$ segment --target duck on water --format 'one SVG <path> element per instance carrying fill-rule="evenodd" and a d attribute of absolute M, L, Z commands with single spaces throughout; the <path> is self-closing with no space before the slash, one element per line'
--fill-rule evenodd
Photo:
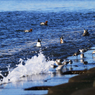
<path fill-rule="evenodd" d="M 89 34 L 88 30 L 85 30 L 84 28 L 83 36 L 89 36 Z"/>
<path fill-rule="evenodd" d="M 44 21 L 46 22 L 41 22 L 40 25 L 47 25 L 48 21 Z"/>
<path fill-rule="evenodd" d="M 41 40 L 39 38 L 36 45 L 36 47 L 41 47 Z"/>
<path fill-rule="evenodd" d="M 32 28 L 29 30 L 24 30 L 24 32 L 32 32 L 33 29 Z"/>

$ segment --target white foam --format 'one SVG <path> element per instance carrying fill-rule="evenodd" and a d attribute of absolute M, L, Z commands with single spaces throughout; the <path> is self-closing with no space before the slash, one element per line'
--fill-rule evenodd
<path fill-rule="evenodd" d="M 14 82 L 18 81 L 22 78 L 20 77 L 26 76 L 24 77 L 31 75 L 43 74 L 50 73 L 50 70 L 49 69 L 51 68 L 51 64 L 55 63 L 53 62 L 55 61 L 49 61 L 51 60 L 46 61 L 46 59 L 44 55 L 43 55 L 41 51 L 38 55 L 39 56 L 33 56 L 32 58 L 25 60 L 21 59 L 19 60 L 20 64 L 19 65 L 18 64 L 16 68 L 9 72 L 8 76 L 3 78 L 3 80 L 4 81 L 0 82 L 1 85 L 3 83 Z M 22 64 L 22 62 L 25 62 L 25 65 Z"/>

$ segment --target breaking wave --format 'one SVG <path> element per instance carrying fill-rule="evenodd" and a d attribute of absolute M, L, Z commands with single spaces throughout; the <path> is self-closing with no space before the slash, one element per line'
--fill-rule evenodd
<path fill-rule="evenodd" d="M 18 81 L 23 77 L 31 76 L 32 75 L 43 74 L 47 74 L 51 72 L 50 69 L 52 63 L 53 65 L 54 61 L 46 60 L 45 56 L 41 53 L 43 52 L 40 52 L 37 57 L 36 55 L 29 59 L 25 60 L 21 59 L 19 60 L 20 64 L 18 64 L 16 68 L 14 68 L 11 72 L 9 68 L 8 72 L 10 73 L 5 77 L 2 75 L 1 75 L 3 78 L 1 82 L 0 80 L 0 84 L 2 84 L 10 82 L 14 82 Z"/>

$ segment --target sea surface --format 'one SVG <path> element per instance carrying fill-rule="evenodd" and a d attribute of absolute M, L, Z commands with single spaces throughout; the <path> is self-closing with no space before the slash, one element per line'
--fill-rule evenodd
<path fill-rule="evenodd" d="M 51 68 L 51 64 L 54 64 L 56 59 L 60 59 L 63 60 L 70 57 L 71 56 L 79 49 L 86 48 L 90 48 L 95 46 L 95 0 L 0 0 L 0 80 L 1 78 L 0 85 L 0 95 L 11 95 L 22 95 L 45 94 L 48 92 L 46 91 L 37 91 L 39 92 L 31 91 L 24 91 L 24 88 L 35 86 L 40 86 L 47 85 L 52 86 L 68 82 L 68 79 L 75 75 L 64 75 L 64 76 L 59 73 L 56 73 L 56 70 Z M 83 32 L 84 29 L 88 29 L 90 36 L 82 36 Z M 36 44 L 38 40 L 39 39 L 43 40 L 41 42 L 42 46 L 40 47 L 36 47 Z M 48 21 L 48 25 L 42 26 L 41 27 L 40 22 L 45 22 L 46 20 Z M 60 37 L 64 38 L 65 42 L 64 44 L 60 44 Z M 33 30 L 34 31 L 28 33 L 24 32 L 24 30 L 28 30 L 32 28 Z M 79 66 L 82 67 L 77 69 L 86 69 L 85 68 L 85 67 L 78 64 L 77 63 L 78 68 Z M 44 81 L 48 79 L 48 82 Z M 73 69 L 76 69 L 74 66 Z M 70 59 L 72 60 L 72 56 Z M 93 67 L 93 63 L 92 66 L 89 67 Z M 89 57 L 89 52 L 88 55 Z M 65 69 L 66 70 L 67 66 Z"/>

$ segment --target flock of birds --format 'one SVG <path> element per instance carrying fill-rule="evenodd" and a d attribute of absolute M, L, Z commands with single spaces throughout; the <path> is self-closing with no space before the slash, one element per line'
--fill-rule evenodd
<path fill-rule="evenodd" d="M 69 59 L 64 59 L 63 61 L 60 59 L 56 59 L 54 64 L 51 65 L 52 68 L 56 68 L 56 70 L 62 70 L 64 68 L 62 67 L 67 67 L 68 63 L 71 67 L 70 70 L 72 70 L 72 67 L 73 61 Z M 79 54 L 80 56 L 81 61 L 80 59 L 81 63 L 83 63 L 85 65 L 89 64 L 88 63 L 87 61 L 84 61 L 85 55 L 84 57 L 84 52 L 85 52 L 89 49 L 87 48 L 85 49 L 80 49 L 72 55 L 75 56 L 77 56 L 77 58 Z M 94 53 L 95 55 L 95 51 L 92 52 L 92 57 Z"/>
<path fill-rule="evenodd" d="M 55 62 L 56 63 L 51 66 L 54 68 L 58 67 L 57 68 L 57 70 L 61 70 L 64 66 L 68 66 L 66 65 L 68 64 L 72 65 L 73 61 L 72 60 L 64 59 L 62 63 L 61 60 L 62 59 L 56 59 Z M 82 59 L 81 62 L 85 65 L 89 64 L 88 63 L 87 61 L 84 61 L 83 57 L 84 59 L 84 52 L 85 52 L 89 49 L 87 48 L 85 49 L 80 49 L 72 55 L 74 56 L 78 56 L 80 53 L 80 58 Z M 90 35 L 88 31 L 89 30 L 85 30 L 84 28 L 84 31 L 82 35 L 83 36 L 89 36 Z M 65 41 L 63 41 L 63 37 L 60 37 L 60 41 L 61 45 L 63 43 L 65 43 Z M 93 51 L 92 54 L 95 54 L 95 51 Z"/>
<path fill-rule="evenodd" d="M 89 36 L 89 34 L 88 30 L 83 29 L 85 30 L 84 31 L 83 36 Z M 41 40 L 39 38 L 36 45 L 37 47 L 41 47 Z M 48 21 L 44 21 L 46 22 L 41 22 L 40 25 L 47 25 L 48 23 Z M 60 41 L 61 45 L 63 43 L 65 43 L 65 41 L 63 41 L 63 37 L 60 37 Z M 33 31 L 32 27 L 30 30 L 24 30 L 24 32 L 32 32 Z"/>
<path fill-rule="evenodd" d="M 59 69 L 63 69 L 61 68 L 68 65 L 66 64 L 68 64 L 72 65 L 73 61 L 71 60 L 66 60 L 65 58 L 63 62 L 61 62 L 61 59 L 56 59 L 55 64 L 52 65 L 53 68 L 59 67 L 58 71 Z M 79 49 L 75 54 L 74 52 L 73 56 L 78 56 L 80 53 L 80 58 L 84 58 L 84 52 L 88 50 L 86 49 Z M 83 36 L 89 36 L 90 35 L 88 31 L 89 30 L 85 30 L 84 28 L 84 31 L 82 35 Z M 36 46 L 37 47 L 41 47 L 41 41 L 43 40 L 38 39 Z M 64 42 L 63 37 L 60 37 L 60 42 L 61 44 L 65 43 L 65 40 Z M 46 22 L 41 22 L 40 25 L 47 25 L 48 23 L 48 21 L 44 21 Z M 24 32 L 32 32 L 33 31 L 32 27 L 30 30 L 24 30 Z M 83 64 L 88 64 L 88 62 L 87 61 L 83 61 Z M 95 51 L 93 51 L 92 54 L 95 54 Z"/>
<path fill-rule="evenodd" d="M 36 45 L 37 47 L 41 47 L 41 40 L 39 38 Z M 40 25 L 47 25 L 48 21 L 44 21 L 46 22 L 41 22 Z M 33 31 L 32 27 L 30 30 L 24 30 L 24 32 L 32 32 Z"/>

